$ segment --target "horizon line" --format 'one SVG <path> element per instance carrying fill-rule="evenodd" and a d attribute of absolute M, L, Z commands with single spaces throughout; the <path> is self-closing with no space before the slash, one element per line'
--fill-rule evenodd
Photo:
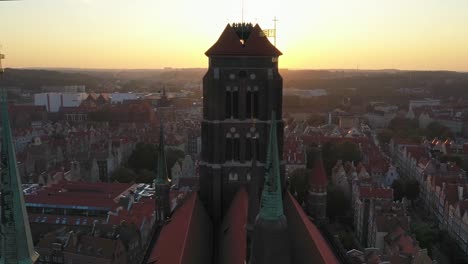
<path fill-rule="evenodd" d="M 9 69 L 22 70 L 69 70 L 92 71 L 148 71 L 157 70 L 161 71 L 180 70 L 197 70 L 208 69 L 208 67 L 174 67 L 152 68 L 95 68 L 91 67 L 87 68 L 77 67 L 4 67 L 5 70 Z M 336 68 L 279 68 L 279 70 L 304 71 L 337 71 L 360 72 L 374 72 L 385 71 L 408 72 L 449 72 L 464 73 L 468 73 L 468 70 L 458 70 L 436 69 L 427 70 L 415 69 L 404 69 L 388 68 L 370 69 Z"/>

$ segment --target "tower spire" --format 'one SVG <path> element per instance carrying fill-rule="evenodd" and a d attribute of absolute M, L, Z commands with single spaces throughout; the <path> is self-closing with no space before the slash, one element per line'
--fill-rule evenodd
<path fill-rule="evenodd" d="M 34 250 L 29 223 L 25 205 L 21 183 L 18 170 L 9 119 L 6 92 L 3 87 L 0 91 L 2 125 L 1 163 L 1 195 L 0 242 L 0 264 L 30 264 L 35 262 L 39 256 Z M 0 66 L 0 78 L 3 72 Z M 0 54 L 0 60 L 5 57 Z"/>
<path fill-rule="evenodd" d="M 270 131 L 267 153 L 265 181 L 261 199 L 261 205 L 259 217 L 268 220 L 276 220 L 284 215 L 283 209 L 281 187 L 279 158 L 277 134 L 276 115 L 274 110 L 272 112 Z"/>
<path fill-rule="evenodd" d="M 170 184 L 168 178 L 164 144 L 164 136 L 163 123 L 160 117 L 160 133 L 158 157 L 157 166 L 157 172 L 155 182 L 155 208 L 156 220 L 158 224 L 162 225 L 165 221 L 170 215 L 171 210 L 170 199 Z"/>
<path fill-rule="evenodd" d="M 166 161 L 165 151 L 164 138 L 164 133 L 162 121 L 160 125 L 160 126 L 158 154 L 157 167 L 156 183 L 159 184 L 163 184 L 168 182 L 167 166 Z"/>
<path fill-rule="evenodd" d="M 287 221 L 283 211 L 281 188 L 279 156 L 277 134 L 276 115 L 274 110 L 272 113 L 266 165 L 265 181 L 261 199 L 261 207 L 255 223 L 249 264 L 287 264 L 291 263 L 289 243 L 288 240 L 288 230 Z"/>

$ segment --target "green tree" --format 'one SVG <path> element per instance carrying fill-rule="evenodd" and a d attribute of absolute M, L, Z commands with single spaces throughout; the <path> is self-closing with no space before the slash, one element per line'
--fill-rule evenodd
<path fill-rule="evenodd" d="M 405 195 L 407 199 L 411 201 L 412 205 L 413 205 L 414 200 L 416 200 L 419 196 L 420 190 L 418 181 L 414 179 L 410 179 L 406 181 L 405 186 Z"/>
<path fill-rule="evenodd" d="M 380 143 L 383 144 L 387 144 L 389 143 L 391 139 L 394 135 L 393 131 L 388 129 L 382 129 L 384 130 L 380 130 L 377 134 L 377 137 Z"/>
<path fill-rule="evenodd" d="M 344 193 L 337 187 L 330 185 L 329 184 L 327 191 L 327 215 L 331 220 L 335 220 L 339 217 L 347 216 L 350 211 L 351 207 L 350 201 L 346 197 Z"/>
<path fill-rule="evenodd" d="M 298 193 L 297 194 L 296 198 L 299 204 L 302 204 L 306 196 L 309 187 L 308 180 L 309 170 L 305 169 L 295 169 L 289 176 L 289 189 L 290 193 L 294 194 Z"/>
<path fill-rule="evenodd" d="M 393 190 L 394 198 L 395 201 L 400 201 L 404 196 L 405 198 L 405 187 L 403 182 L 401 179 L 398 179 L 394 180 L 391 186 Z"/>
<path fill-rule="evenodd" d="M 448 155 L 444 155 L 439 158 L 439 161 L 443 163 L 450 162 L 454 163 L 458 166 L 463 166 L 463 160 L 460 156 Z"/>
<path fill-rule="evenodd" d="M 156 171 L 157 161 L 157 148 L 154 144 L 138 143 L 135 149 L 130 156 L 128 160 L 128 167 L 132 169 L 137 172 L 144 169 L 151 171 Z"/>
<path fill-rule="evenodd" d="M 454 136 L 453 132 L 448 128 L 444 126 L 437 122 L 431 122 L 426 128 L 425 133 L 427 138 L 431 139 L 434 138 L 439 138 L 444 139 L 453 138 Z"/>
<path fill-rule="evenodd" d="M 112 177 L 111 175 L 112 180 L 121 183 L 126 183 L 135 182 L 137 177 L 137 176 L 134 171 L 128 168 L 122 167 L 113 172 Z"/>
<path fill-rule="evenodd" d="M 147 169 L 143 169 L 139 171 L 139 172 L 136 176 L 136 180 L 134 180 L 138 183 L 146 183 L 151 184 L 154 180 L 156 177 L 156 173 L 148 170 Z"/>
<path fill-rule="evenodd" d="M 170 170 L 174 165 L 177 161 L 181 160 L 185 157 L 185 153 L 182 151 L 178 149 L 177 149 L 170 148 L 166 149 L 166 159 L 169 177 L 171 177 L 170 172 Z"/>
<path fill-rule="evenodd" d="M 430 256 L 432 255 L 432 249 L 433 245 L 437 242 L 438 238 L 438 233 L 437 229 L 426 223 L 420 223 L 416 224 L 412 224 L 411 229 L 414 234 L 417 241 L 418 241 L 421 248 L 425 248 L 427 249 Z"/>

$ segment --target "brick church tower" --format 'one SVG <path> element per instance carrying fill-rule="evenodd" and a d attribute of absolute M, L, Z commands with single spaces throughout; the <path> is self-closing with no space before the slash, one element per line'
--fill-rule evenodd
<path fill-rule="evenodd" d="M 282 78 L 278 71 L 278 57 L 283 54 L 264 36 L 261 28 L 257 25 L 243 23 L 227 25 L 217 42 L 205 53 L 209 58 L 209 68 L 203 79 L 203 98 L 202 147 L 200 167 L 200 196 L 212 218 L 215 225 L 218 225 L 239 187 L 251 181 L 253 176 L 251 172 L 253 147 L 256 147 L 258 174 L 262 183 L 263 179 L 270 121 L 272 111 L 277 112 L 275 117 L 277 124 L 279 153 L 282 153 L 283 139 L 282 102 Z M 283 172 L 280 179 L 284 181 Z"/>
<path fill-rule="evenodd" d="M 324 167 L 320 149 L 318 150 L 316 159 L 313 167 L 308 179 L 309 183 L 309 188 L 306 199 L 306 210 L 308 214 L 314 218 L 314 223 L 320 224 L 326 221 L 326 212 L 327 192 L 327 188 L 328 182 L 326 172 Z"/>

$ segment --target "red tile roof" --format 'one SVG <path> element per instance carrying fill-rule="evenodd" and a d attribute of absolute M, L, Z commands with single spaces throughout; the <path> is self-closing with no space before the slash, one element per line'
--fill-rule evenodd
<path fill-rule="evenodd" d="M 360 194 L 360 198 L 369 199 L 375 198 L 378 199 L 393 199 L 393 189 L 387 188 L 379 188 L 364 186 L 360 186 L 359 189 Z"/>
<path fill-rule="evenodd" d="M 34 193 L 25 196 L 25 201 L 28 206 L 37 206 L 42 207 L 53 206 L 58 208 L 63 207 L 69 208 L 70 207 L 82 209 L 92 209 L 94 208 L 100 210 L 114 210 L 119 206 L 118 204 L 120 195 L 127 193 L 137 185 L 130 184 L 106 183 L 92 183 L 70 182 L 60 182 L 49 187 L 45 187 Z"/>
<path fill-rule="evenodd" d="M 246 257 L 247 242 L 246 237 L 246 229 L 248 209 L 248 195 L 245 188 L 241 188 L 236 194 L 224 219 L 221 231 L 222 236 L 221 241 L 221 248 L 222 264 L 244 264 Z"/>
<path fill-rule="evenodd" d="M 263 32 L 259 25 L 256 25 L 252 28 L 248 38 L 245 41 L 244 45 L 241 43 L 240 38 L 237 34 L 232 26 L 228 24 L 216 43 L 207 51 L 204 53 L 208 56 L 273 56 L 277 57 L 283 54 L 274 46 L 269 42 L 268 38 L 262 35 Z"/>
<path fill-rule="evenodd" d="M 211 223 L 202 204 L 198 197 L 198 192 L 193 192 L 187 199 L 180 208 L 175 211 L 167 225 L 162 228 L 155 246 L 152 251 L 147 264 L 166 263 L 176 264 L 203 263 L 211 263 L 212 234 L 211 233 L 212 228 Z"/>
<path fill-rule="evenodd" d="M 295 263 L 303 264 L 303 263 L 326 264 L 337 264 L 339 263 L 335 255 L 317 227 L 312 222 L 308 217 L 292 195 L 288 192 L 284 198 L 285 209 L 292 245 L 292 249 Z"/>

